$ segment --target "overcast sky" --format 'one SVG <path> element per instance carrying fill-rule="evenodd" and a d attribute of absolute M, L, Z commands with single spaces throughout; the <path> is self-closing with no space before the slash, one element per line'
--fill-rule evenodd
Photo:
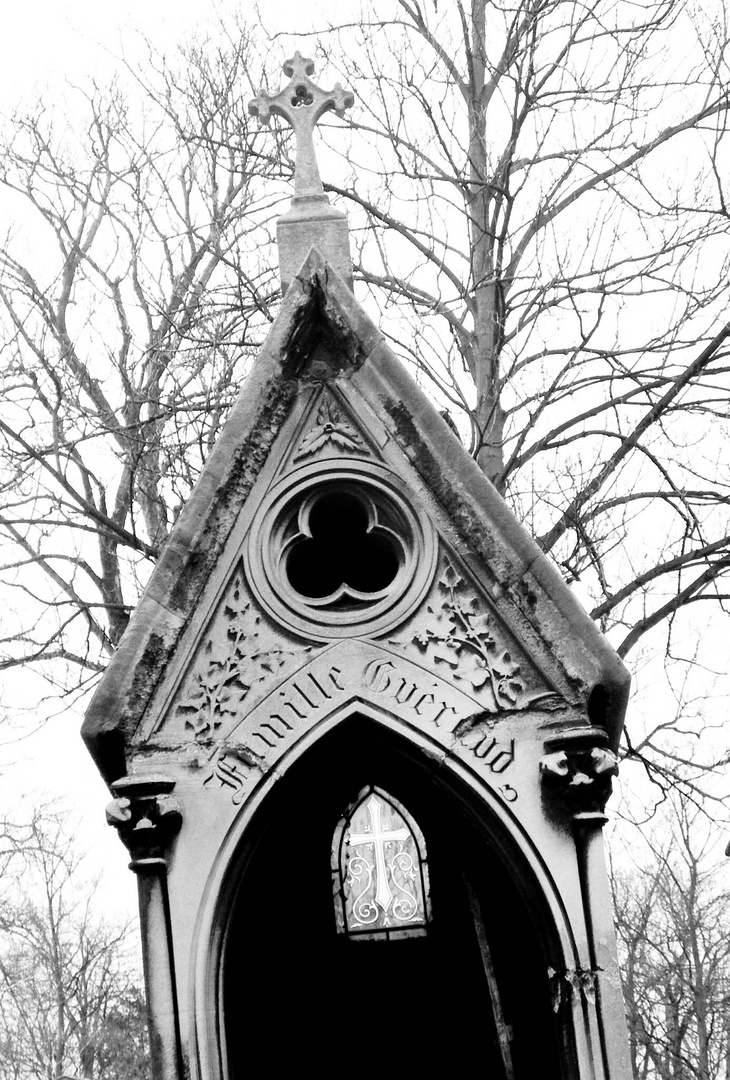
<path fill-rule="evenodd" d="M 202 31 L 237 12 L 243 12 L 249 21 L 254 7 L 252 2 L 233 0 L 117 0 L 112 3 L 95 0 L 8 0 L 3 6 L 2 27 L 0 31 L 0 96 L 7 110 L 18 98 L 40 86 L 52 86 L 59 80 L 82 73 L 107 76 L 117 57 L 133 59 L 142 34 L 162 51 L 198 30 Z M 294 32 L 304 30 L 315 8 L 290 0 L 268 0 L 264 6 L 266 25 L 272 31 L 290 30 Z M 359 8 L 358 0 L 317 0 L 316 15 L 322 17 L 328 9 L 341 15 L 350 7 L 354 16 Z"/>
<path fill-rule="evenodd" d="M 132 49 L 136 29 L 156 40 L 171 39 L 193 27 L 200 18 L 200 10 L 210 6 L 186 0 L 117 0 L 110 4 L 89 0 L 32 0 L 28 3 L 8 4 L 3 12 L 3 25 L 0 34 L 0 83 L 4 100 L 8 102 L 25 92 L 31 91 L 36 83 L 53 85 L 54 81 L 77 72 L 90 73 L 108 70 L 110 54 L 119 55 L 122 47 Z"/>

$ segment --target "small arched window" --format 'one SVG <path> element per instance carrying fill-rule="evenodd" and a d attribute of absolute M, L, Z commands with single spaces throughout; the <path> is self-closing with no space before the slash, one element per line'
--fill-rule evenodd
<path fill-rule="evenodd" d="M 431 918 L 427 858 L 424 838 L 420 829 L 400 803 L 382 790 L 371 785 L 363 790 L 340 820 L 334 834 L 332 850 L 333 889 L 337 932 L 358 940 L 371 939 L 387 940 L 425 936 Z"/>

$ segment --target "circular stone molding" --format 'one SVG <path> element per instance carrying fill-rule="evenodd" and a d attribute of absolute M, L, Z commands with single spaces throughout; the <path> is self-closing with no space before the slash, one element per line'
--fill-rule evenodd
<path fill-rule="evenodd" d="M 356 460 L 348 463 L 314 463 L 297 470 L 273 487 L 255 513 L 244 554 L 248 582 L 261 606 L 289 631 L 319 641 L 383 634 L 397 625 L 421 602 L 431 584 L 436 567 L 437 547 L 435 530 L 429 518 L 415 509 L 399 479 L 382 466 Z"/>

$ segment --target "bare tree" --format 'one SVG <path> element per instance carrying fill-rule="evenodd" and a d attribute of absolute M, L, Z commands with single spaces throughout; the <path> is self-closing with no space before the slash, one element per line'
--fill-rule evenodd
<path fill-rule="evenodd" d="M 462 433 L 466 445 L 570 582 L 582 581 L 593 615 L 624 657 L 664 657 L 670 679 L 681 678 L 680 731 L 697 688 L 686 670 L 717 667 L 706 625 L 725 625 L 730 551 L 727 351 L 730 267 L 724 160 L 728 109 L 727 30 L 721 0 L 699 8 L 685 0 L 588 0 L 580 5 L 558 0 L 371 1 L 354 22 L 318 34 L 320 69 L 354 87 L 359 105 L 348 141 L 340 129 L 333 150 L 347 142 L 342 184 L 328 186 L 350 204 L 359 284 L 377 318 Z M 291 167 L 289 134 L 254 128 L 244 105 L 264 76 L 253 70 L 251 40 L 236 29 L 170 63 L 151 54 L 143 75 L 128 73 L 113 89 L 80 91 L 72 129 L 42 105 L 6 126 L 0 180 L 16 223 L 0 256 L 3 388 L 0 422 L 4 581 L 16 594 L 0 666 L 39 664 L 64 688 L 74 681 L 53 660 L 94 678 L 112 649 L 273 311 L 275 293 L 268 225 Z M 666 738 L 678 725 L 664 717 L 632 729 L 627 748 L 662 784 L 691 755 L 704 773 L 728 758 L 727 740 L 716 737 L 703 755 Z M 292 41 L 260 52 L 273 85 Z"/>
<path fill-rule="evenodd" d="M 120 635 L 178 509 L 187 496 L 269 318 L 274 279 L 267 247 L 270 191 L 259 180 L 272 169 L 245 110 L 249 53 L 245 39 L 226 52 L 196 46 L 169 64 L 151 53 L 144 70 L 123 72 L 112 86 L 71 88 L 62 109 L 41 103 L 8 119 L 0 134 L 0 188 L 14 223 L 0 245 L 0 296 L 2 407 L 0 411 L 0 522 L 4 582 L 15 617 L 3 621 L 1 668 L 37 662 L 65 686 L 102 669 Z M 81 673 L 58 677 L 60 660 Z"/>
<path fill-rule="evenodd" d="M 725 929 L 730 911 L 730 893 L 721 880 L 725 865 L 719 864 L 717 839 L 692 803 L 672 799 L 668 814 L 662 816 L 661 826 L 646 834 L 644 844 L 634 843 L 635 870 L 613 875 L 616 919 L 622 962 L 632 1062 L 636 1080 L 712 1080 L 725 1073 L 730 1053 L 727 1018 L 730 1005 L 730 943 Z"/>
<path fill-rule="evenodd" d="M 345 183 L 329 187 L 349 202 L 358 251 L 358 274 L 402 354 L 409 356 L 422 381 L 453 418 L 474 456 L 570 582 L 580 579 L 592 613 L 623 657 L 665 656 L 670 679 L 686 679 L 686 665 L 703 664 L 702 686 L 684 687 L 690 698 L 707 691 L 709 669 L 717 669 L 707 622 L 726 634 L 730 543 L 730 463 L 728 459 L 730 268 L 725 157 L 730 85 L 727 15 L 721 0 L 699 8 L 682 0 L 564 2 L 560 0 L 400 0 L 394 5 L 371 0 L 358 22 L 317 34 L 324 62 L 359 94 L 347 156 L 351 168 Z M 635 728 L 628 752 L 647 761 L 657 778 L 671 765 L 650 752 L 656 740 Z M 704 760 L 726 760 L 726 744 L 719 739 Z"/>
<path fill-rule="evenodd" d="M 5 1080 L 48 1080 L 71 1074 L 89 1080 L 147 1080 L 146 1020 L 139 973 L 128 928 L 111 926 L 94 915 L 94 888 L 80 871 L 81 860 L 63 826 L 61 816 L 46 810 L 36 812 L 27 825 L 5 825 L 7 854 L 0 894 L 0 1075 Z"/>

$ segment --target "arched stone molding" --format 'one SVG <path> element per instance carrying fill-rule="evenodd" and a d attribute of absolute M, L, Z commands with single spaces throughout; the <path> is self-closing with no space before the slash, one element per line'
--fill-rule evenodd
<path fill-rule="evenodd" d="M 332 717 L 345 715 L 353 702 L 369 708 L 387 725 L 392 714 L 410 731 L 425 734 L 428 745 L 438 744 L 439 751 L 464 760 L 492 782 L 506 803 L 516 802 L 520 786 L 533 789 L 532 798 L 539 798 L 539 788 L 532 782 L 543 747 L 529 730 L 530 714 L 526 709 L 503 715 L 496 724 L 494 714 L 485 711 L 477 698 L 387 643 L 365 640 L 343 641 L 322 650 L 278 684 L 230 728 L 211 753 L 203 783 L 210 794 L 226 786 L 236 807 L 244 804 L 267 770 L 280 771 L 290 749 L 306 745 L 309 732 L 325 730 Z M 523 768 L 536 746 L 538 750 L 533 767 Z"/>
<path fill-rule="evenodd" d="M 426 768 L 438 767 L 440 782 L 447 794 L 464 808 L 478 830 L 500 851 L 501 856 L 534 904 L 543 941 L 557 980 L 568 981 L 573 974 L 573 1009 L 566 1009 L 564 1022 L 579 1065 L 577 1075 L 604 1079 L 596 1033 L 595 1005 L 590 994 L 582 994 L 579 983 L 585 962 L 575 935 L 582 929 L 573 927 L 557 883 L 528 832 L 506 802 L 479 776 L 475 769 L 444 749 L 433 737 L 415 729 L 393 712 L 354 698 L 342 704 L 288 747 L 243 803 L 218 851 L 203 897 L 191 945 L 191 1004 L 193 1060 L 190 1067 L 195 1080 L 228 1080 L 222 986 L 226 930 L 234 906 L 247 850 L 255 846 L 261 827 L 261 816 L 280 779 L 328 734 L 355 716 L 372 721 L 409 748 L 409 757 Z M 567 1070 L 566 1080 L 574 1074 Z"/>

